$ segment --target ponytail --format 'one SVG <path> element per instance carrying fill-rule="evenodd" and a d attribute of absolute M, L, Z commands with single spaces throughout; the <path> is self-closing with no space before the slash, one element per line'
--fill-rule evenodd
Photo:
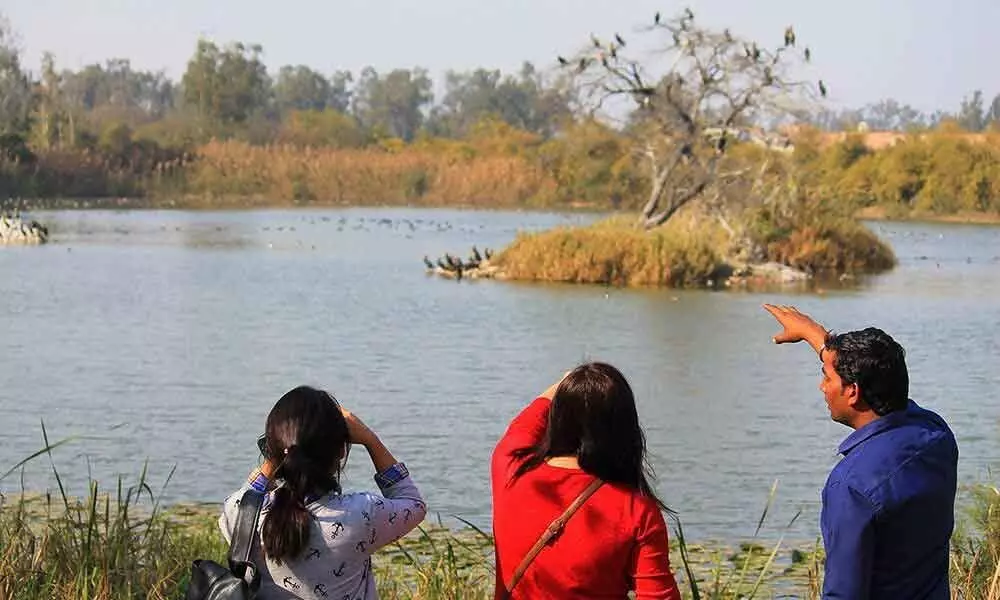
<path fill-rule="evenodd" d="M 266 444 L 265 453 L 276 465 L 273 478 L 280 483 L 273 494 L 273 500 L 263 521 L 261 540 L 266 557 L 279 565 L 297 557 L 306 549 L 313 526 L 313 516 L 306 506 L 314 498 L 331 492 L 337 494 L 341 492 L 339 481 L 341 462 L 345 459 L 350 439 L 346 420 L 336 400 L 325 391 L 306 386 L 300 386 L 283 395 L 269 413 L 265 429 Z"/>
<path fill-rule="evenodd" d="M 277 487 L 261 531 L 261 538 L 265 555 L 279 565 L 286 559 L 293 559 L 303 552 L 309 540 L 312 520 L 312 515 L 306 507 L 306 497 L 318 491 L 328 491 L 341 492 L 336 478 L 325 469 L 320 468 L 302 451 L 296 446 L 291 446 L 275 473 L 275 478 L 283 480 L 283 484 Z"/>

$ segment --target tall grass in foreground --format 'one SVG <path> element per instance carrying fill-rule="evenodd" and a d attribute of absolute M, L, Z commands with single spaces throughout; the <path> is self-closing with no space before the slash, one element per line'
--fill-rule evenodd
<path fill-rule="evenodd" d="M 159 505 L 143 471 L 132 486 L 121 480 L 108 491 L 92 480 L 83 498 L 69 496 L 53 463 L 58 495 L 31 495 L 21 492 L 15 497 L 0 497 L 0 600 L 85 599 L 89 600 L 180 599 L 186 587 L 191 561 L 199 557 L 223 561 L 227 550 L 217 527 L 218 506 L 177 506 L 164 509 Z M 777 488 L 773 488 L 750 541 L 734 547 L 695 544 L 686 539 L 680 521 L 674 522 L 672 561 L 684 597 L 694 600 L 729 600 L 759 598 L 819 598 L 822 558 L 817 543 L 787 549 L 783 537 L 766 545 L 755 541 L 766 521 Z M 393 546 L 377 553 L 375 564 L 380 597 L 390 600 L 475 600 L 492 598 L 494 577 L 492 536 L 467 522 L 458 531 L 445 526 L 438 517 L 437 523 L 425 524 Z M 965 600 L 1000 600 L 1000 492 L 991 486 L 974 489 L 975 509 L 956 534 L 952 561 L 953 597 Z M 47 445 L 32 458 L 49 454 L 57 444 Z M 14 474 L 24 461 L 0 477 L 0 481 Z"/>
<path fill-rule="evenodd" d="M 953 550 L 951 568 L 953 596 L 962 599 L 1000 600 L 1000 489 L 991 485 L 980 485 L 971 489 L 972 502 L 967 512 L 967 518 L 961 522 L 952 541 Z"/>
<path fill-rule="evenodd" d="M 216 545 L 205 522 L 179 521 L 162 511 L 146 478 L 145 467 L 134 485 L 126 486 L 121 478 L 114 488 L 106 492 L 96 481 L 90 481 L 87 494 L 82 500 L 69 495 L 53 462 L 52 467 L 59 495 L 29 496 L 22 491 L 16 498 L 0 497 L 0 600 L 27 600 L 54 598 L 102 599 L 119 598 L 177 598 L 176 590 L 186 575 L 192 557 L 213 553 Z M 51 450 L 65 442 L 49 443 L 43 426 L 45 448 L 14 467 L 45 454 L 51 459 Z M 12 474 L 10 470 L 0 480 Z"/>

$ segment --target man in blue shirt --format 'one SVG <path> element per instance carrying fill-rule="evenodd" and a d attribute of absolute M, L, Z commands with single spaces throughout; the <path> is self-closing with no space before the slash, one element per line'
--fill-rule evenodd
<path fill-rule="evenodd" d="M 949 541 L 953 530 L 958 451 L 954 436 L 942 418 L 909 400 L 905 350 L 883 330 L 872 328 L 840 334 L 828 333 L 822 326 L 793 307 L 764 304 L 764 308 L 776 318 L 784 330 L 772 340 L 777 344 L 806 341 L 816 350 L 823 364 L 821 387 L 833 420 L 855 429 L 838 447 L 843 458 L 832 470 L 823 491 L 821 525 L 826 556 L 823 598 L 859 600 L 949 600 Z"/>

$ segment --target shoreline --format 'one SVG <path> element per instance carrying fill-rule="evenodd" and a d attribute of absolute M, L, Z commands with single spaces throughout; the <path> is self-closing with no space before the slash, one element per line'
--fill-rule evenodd
<path fill-rule="evenodd" d="M 440 210 L 553 213 L 601 214 L 606 215 L 629 214 L 633 211 L 598 206 L 583 202 L 556 206 L 521 205 L 511 204 L 485 205 L 478 203 L 387 203 L 317 202 L 305 204 L 270 202 L 255 203 L 253 197 L 245 197 L 238 203 L 230 203 L 223 198 L 204 203 L 182 201 L 178 202 L 140 201 L 132 199 L 98 198 L 63 198 L 47 201 L 38 206 L 29 206 L 33 203 L 28 200 L 22 210 L 29 212 L 98 211 L 102 210 L 121 211 L 218 212 L 232 212 L 313 210 L 380 209 Z M 860 221 L 967 225 L 984 226 L 1000 226 L 1000 214 L 988 213 L 963 213 L 943 215 L 928 214 L 892 215 L 882 206 L 862 208 L 852 215 Z"/>
<path fill-rule="evenodd" d="M 230 212 L 234 213 L 258 211 L 373 209 L 439 209 L 513 212 L 615 214 L 632 212 L 580 202 L 566 205 L 550 206 L 502 203 L 486 205 L 474 202 L 429 202 L 407 203 L 379 202 L 326 202 L 294 203 L 263 201 L 255 203 L 256 197 L 241 197 L 238 202 L 229 202 L 226 197 L 219 197 L 208 203 L 179 201 L 175 202 L 144 201 L 145 199 L 111 198 L 60 198 L 37 203 L 22 201 L 20 207 L 22 212 L 109 211 Z"/>
<path fill-rule="evenodd" d="M 918 214 L 903 216 L 890 216 L 883 207 L 869 207 L 853 213 L 855 218 L 862 221 L 939 224 L 973 225 L 978 226 L 1000 226 L 1000 214 L 986 213 L 960 213 L 948 215 Z"/>

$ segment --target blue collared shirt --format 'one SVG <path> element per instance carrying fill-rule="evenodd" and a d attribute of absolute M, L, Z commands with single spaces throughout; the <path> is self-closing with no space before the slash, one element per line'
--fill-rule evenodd
<path fill-rule="evenodd" d="M 954 504 L 956 491 L 958 451 L 954 435 L 942 418 L 910 401 L 905 410 L 888 414 L 858 429 L 842 442 L 838 451 L 845 456 L 833 469 L 824 488 L 821 526 L 826 554 L 823 599 L 876 600 L 949 600 L 949 543 L 954 525 Z"/>

